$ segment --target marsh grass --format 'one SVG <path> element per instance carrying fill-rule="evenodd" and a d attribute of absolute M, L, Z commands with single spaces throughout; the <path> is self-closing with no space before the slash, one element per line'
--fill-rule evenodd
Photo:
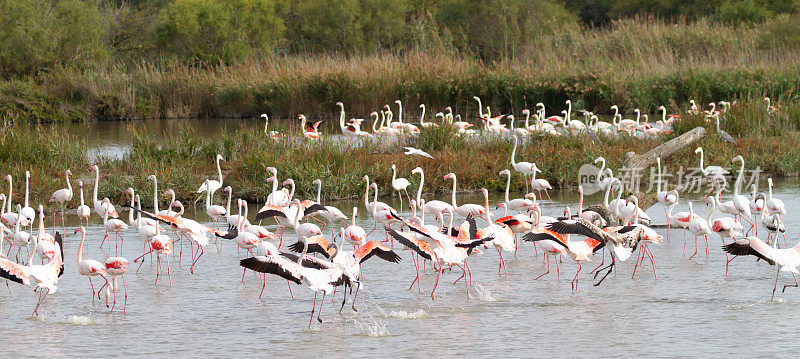
<path fill-rule="evenodd" d="M 497 173 L 510 167 L 513 139 L 505 136 L 458 137 L 452 127 L 424 130 L 421 135 L 351 140 L 328 136 L 312 143 L 302 139 L 296 127 L 278 123 L 269 127 L 287 135 L 275 142 L 260 130 L 223 131 L 211 138 L 200 137 L 192 128 L 183 128 L 160 142 L 147 128 L 132 133 L 132 150 L 121 159 L 100 159 L 101 176 L 100 195 L 125 204 L 129 199 L 123 196 L 124 190 L 131 186 L 145 199 L 152 198 L 152 185 L 146 178 L 153 173 L 159 178 L 159 193 L 172 187 L 180 200 L 191 203 L 197 196 L 193 191 L 207 178 L 217 178 L 214 156 L 219 153 L 226 159 L 221 163 L 225 182 L 233 187 L 234 195 L 255 202 L 263 201 L 271 189 L 267 184 L 266 166 L 277 167 L 279 179 L 293 178 L 297 185 L 297 195 L 304 198 L 315 198 L 316 190 L 311 181 L 317 178 L 323 179 L 323 196 L 326 200 L 360 197 L 364 192 L 363 174 L 378 183 L 381 196 L 390 195 L 391 165 L 396 164 L 400 176 L 410 179 L 412 191 L 416 189 L 420 177 L 411 175 L 411 170 L 419 166 L 426 172 L 425 194 L 448 194 L 452 185 L 441 178 L 450 171 L 457 174 L 459 191 L 486 188 L 492 191 L 503 191 L 506 181 Z M 685 116 L 675 127 L 678 134 L 698 126 L 706 126 L 709 134 L 698 143 L 706 149 L 706 163 L 728 166 L 732 157 L 741 153 L 750 168 L 758 167 L 774 176 L 796 176 L 800 167 L 800 134 L 795 116 L 784 107 L 781 114 L 767 115 L 762 99 L 740 101 L 722 121 L 721 127 L 739 139 L 739 148 L 723 142 L 715 133 L 714 124 L 707 123 L 699 116 Z M 56 126 L 46 127 L 5 123 L 0 134 L 0 160 L 2 172 L 14 174 L 16 190 L 24 187 L 24 170 L 31 170 L 31 194 L 33 203 L 45 203 L 54 190 L 65 187 L 64 172 L 68 167 L 74 174 L 73 187 L 77 192 L 77 180 L 84 180 L 86 199 L 90 198 L 94 180 L 86 155 L 88 146 L 85 140 L 60 130 Z M 614 139 L 605 138 L 603 144 L 594 144 L 585 137 L 532 135 L 522 139 L 516 155 L 517 160 L 535 162 L 543 171 L 541 178 L 547 179 L 556 187 L 569 188 L 575 185 L 579 167 L 603 155 L 613 169 L 619 168 L 627 151 L 642 153 L 669 139 L 643 140 L 627 137 Z M 685 148 L 664 161 L 665 166 L 697 167 L 698 159 L 693 148 Z M 402 146 L 413 146 L 429 152 L 434 159 L 403 155 Z M 512 184 L 515 191 L 526 188 L 522 177 L 514 173 Z M 224 204 L 226 194 L 220 190 L 215 201 Z M 15 190 L 15 202 L 21 201 L 24 191 Z M 152 202 L 144 200 L 146 208 Z"/>

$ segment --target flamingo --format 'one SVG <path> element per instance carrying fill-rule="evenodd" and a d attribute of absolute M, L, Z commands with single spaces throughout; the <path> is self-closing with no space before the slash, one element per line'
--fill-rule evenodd
<path fill-rule="evenodd" d="M 391 184 L 394 190 L 398 192 L 398 196 L 400 199 L 400 204 L 401 212 L 403 207 L 402 204 L 402 195 L 401 191 L 404 191 L 410 203 L 410 197 L 408 193 L 407 188 L 411 183 L 405 178 L 400 177 L 396 177 L 396 167 L 393 163 L 391 167 L 393 172 Z"/>
<path fill-rule="evenodd" d="M 398 104 L 398 109 L 399 107 L 398 114 L 399 126 L 404 132 L 415 133 L 419 133 L 420 129 L 416 126 L 412 124 L 408 123 L 403 123 L 402 108 L 402 104 L 401 100 L 395 100 L 395 103 Z"/>
<path fill-rule="evenodd" d="M 116 303 L 117 281 L 117 277 L 122 277 L 122 280 L 124 292 L 124 296 L 123 313 L 125 313 L 127 301 L 127 290 L 125 284 L 124 276 L 127 272 L 127 267 L 130 263 L 125 257 L 108 257 L 104 264 L 108 275 L 112 277 L 112 280 L 108 281 L 105 294 L 106 304 L 108 307 L 108 302 L 112 292 L 113 292 L 113 303 L 111 307 L 111 311 L 112 313 Z"/>
<path fill-rule="evenodd" d="M 100 246 L 102 247 L 102 245 L 109 236 L 110 232 L 114 232 L 115 234 L 116 240 L 120 240 L 124 245 L 124 238 L 120 234 L 120 232 L 125 230 L 129 227 L 126 223 L 118 219 L 114 218 L 109 219 L 109 212 L 111 211 L 106 211 L 103 219 L 104 225 L 106 232 L 103 241 Z M 117 244 L 115 240 L 115 253 L 117 253 L 119 249 Z M 107 197 L 103 202 L 108 202 Z M 110 250 L 110 243 L 109 248 Z"/>
<path fill-rule="evenodd" d="M 457 178 L 455 174 L 451 172 L 444 176 L 444 180 L 451 179 L 453 180 L 452 193 L 452 207 L 454 212 L 465 217 L 471 215 L 475 217 L 479 217 L 483 216 L 487 213 L 487 209 L 482 206 L 474 204 L 464 204 L 460 206 L 457 206 L 456 201 L 456 194 Z"/>
<path fill-rule="evenodd" d="M 34 239 L 35 244 L 34 252 L 38 253 L 41 260 L 53 260 L 56 255 L 55 237 L 46 232 L 44 224 L 44 217 L 43 206 L 39 205 L 38 210 L 39 224 L 37 236 Z"/>
<path fill-rule="evenodd" d="M 5 178 L 9 184 L 8 196 L 4 197 L 7 202 L 7 208 L 0 218 L 5 225 L 10 226 L 14 226 L 17 221 L 23 221 L 22 226 L 26 228 L 29 224 L 26 218 L 17 213 L 12 212 L 12 207 L 13 191 L 12 184 L 13 180 L 11 175 L 7 175 Z"/>
<path fill-rule="evenodd" d="M 758 220 L 758 216 L 761 214 L 764 209 L 764 203 L 766 199 L 763 193 L 759 193 L 757 190 L 757 186 L 754 182 L 751 186 L 751 195 L 750 206 L 751 212 L 754 217 L 754 223 Z M 758 226 L 756 225 L 750 228 L 752 229 L 755 228 L 756 236 L 758 235 Z"/>
<path fill-rule="evenodd" d="M 505 204 L 509 210 L 522 211 L 526 210 L 535 204 L 535 200 L 533 201 L 527 198 L 531 197 L 535 198 L 535 195 L 531 194 L 526 194 L 525 198 L 516 198 L 512 200 L 509 200 L 509 195 L 511 176 L 511 172 L 507 169 L 500 171 L 499 174 L 500 176 L 505 175 L 507 176 L 507 181 L 505 189 Z"/>
<path fill-rule="evenodd" d="M 161 234 L 161 226 L 156 225 L 155 228 L 156 232 L 149 243 L 150 251 L 141 255 L 141 256 L 134 259 L 134 263 L 146 255 L 155 252 L 157 261 L 157 270 L 154 285 L 156 285 L 161 272 L 161 263 L 160 259 L 162 254 L 164 254 L 167 262 L 167 272 L 170 286 L 172 285 L 171 278 L 171 273 L 169 261 L 169 255 L 172 251 L 172 242 L 169 236 Z M 161 215 L 150 214 L 137 208 L 138 213 L 144 213 L 152 217 Z"/>
<path fill-rule="evenodd" d="M 181 216 L 184 212 L 184 205 L 179 201 L 175 201 L 169 206 L 175 206 L 181 209 L 175 217 L 151 213 L 137 209 L 137 212 L 141 213 L 146 217 L 171 226 L 177 229 L 183 235 L 198 245 L 198 253 L 193 258 L 192 264 L 190 268 L 190 273 L 194 274 L 194 268 L 197 262 L 204 253 L 204 248 L 208 243 L 208 233 L 223 234 L 219 231 L 201 224 L 193 220 Z"/>
<path fill-rule="evenodd" d="M 64 219 L 63 214 L 64 210 L 63 206 L 65 202 L 71 201 L 73 194 L 72 188 L 70 180 L 70 176 L 72 175 L 71 171 L 68 169 L 65 171 L 66 175 L 67 188 L 63 188 L 56 191 L 52 194 L 49 200 L 51 202 L 57 202 L 59 205 L 62 221 L 62 229 L 64 226 Z M 55 225 L 55 217 L 54 219 L 54 227 Z"/>
<path fill-rule="evenodd" d="M 285 136 L 279 132 L 277 131 L 268 131 L 269 118 L 268 118 L 267 114 L 261 114 L 260 117 L 263 118 L 265 122 L 264 127 L 264 134 L 269 136 L 272 140 L 276 142 Z"/>
<path fill-rule="evenodd" d="M 784 202 L 778 198 L 773 196 L 773 190 L 772 192 L 773 183 L 771 178 L 768 178 L 769 197 L 765 203 L 765 207 L 769 214 L 778 214 L 779 216 L 786 213 Z"/>
<path fill-rule="evenodd" d="M 708 260 L 709 251 L 708 250 L 708 242 L 707 235 L 713 233 L 709 224 L 711 220 L 712 212 L 709 212 L 708 219 L 705 219 L 701 217 L 694 217 L 693 207 L 691 202 L 689 202 L 689 210 L 691 219 L 688 224 L 688 228 L 691 233 L 695 236 L 695 251 L 689 258 L 690 261 L 697 253 L 697 238 L 702 235 L 706 244 L 706 255 Z"/>
<path fill-rule="evenodd" d="M 113 205 L 108 201 L 102 201 L 98 200 L 99 178 L 99 165 L 93 165 L 90 167 L 90 171 L 95 171 L 95 180 L 93 192 L 93 201 L 94 211 L 103 219 L 108 211 L 108 217 L 114 218 L 118 218 L 118 214 Z"/>
<path fill-rule="evenodd" d="M 549 201 L 553 202 L 552 201 L 547 190 L 552 188 L 549 182 L 545 179 L 536 179 L 536 172 L 541 173 L 542 171 L 537 167 L 534 162 L 531 167 L 532 174 L 531 185 L 531 189 L 539 192 L 539 197 L 542 199 L 540 191 L 544 190 L 547 196 Z"/>
<path fill-rule="evenodd" d="M 232 197 L 232 186 L 226 186 L 224 190 L 226 191 L 228 195 L 227 199 L 226 210 L 227 215 L 226 220 L 227 224 L 232 227 L 238 225 L 239 219 L 238 214 L 232 214 L 230 210 Z M 250 224 L 248 220 L 245 217 L 244 221 L 246 227 Z"/>
<path fill-rule="evenodd" d="M 57 285 L 59 277 L 63 274 L 63 241 L 59 232 L 56 232 L 54 240 L 54 253 L 53 257 L 47 264 L 41 265 L 33 265 L 33 256 L 36 252 L 36 241 L 34 250 L 32 250 L 27 265 L 23 265 L 4 258 L 0 258 L 0 277 L 25 285 L 29 285 L 32 278 L 36 284 L 35 292 L 39 291 L 39 299 L 32 315 L 39 316 L 38 309 L 46 296 L 57 291 Z M 43 213 L 43 206 L 39 205 L 39 211 L 40 219 Z"/>
<path fill-rule="evenodd" d="M 723 247 L 724 251 L 734 255 L 752 255 L 764 260 L 771 265 L 777 265 L 778 269 L 772 293 L 772 301 L 776 292 L 778 278 L 781 272 L 790 272 L 795 280 L 795 284 L 784 285 L 783 291 L 788 287 L 797 287 L 798 285 L 796 274 L 800 274 L 797 268 L 800 264 L 800 242 L 791 248 L 777 249 L 771 247 L 758 238 L 751 236 L 741 240 L 737 240 Z"/>
<path fill-rule="evenodd" d="M 570 241 L 569 233 L 564 235 L 546 228 L 538 228 L 522 236 L 522 240 L 538 243 L 543 249 L 547 255 L 557 256 L 566 252 L 578 265 L 578 270 L 571 283 L 571 287 L 573 291 L 577 289 L 579 274 L 582 268 L 581 262 L 591 261 L 590 256 L 603 247 L 602 242 L 592 238 L 587 238 L 581 241 Z M 548 261 L 548 268 L 546 272 L 534 279 L 536 280 L 549 273 L 549 258 Z M 560 277 L 560 269 L 557 268 L 558 274 Z M 558 267 L 559 260 L 555 260 Z"/>
<path fill-rule="evenodd" d="M 273 175 L 267 179 L 268 182 L 272 182 L 272 190 L 270 194 L 267 199 L 267 204 L 271 204 L 276 206 L 283 207 L 287 206 L 289 201 L 288 192 L 284 190 L 278 191 L 277 187 L 278 185 L 277 175 L 277 171 L 275 167 L 267 167 L 266 171 L 271 173 Z"/>
<path fill-rule="evenodd" d="M 741 166 L 734 185 L 734 196 L 732 200 L 733 206 L 736 211 L 735 215 L 737 215 L 751 224 L 751 229 L 755 224 L 749 219 L 752 215 L 750 208 L 750 201 L 744 196 L 740 194 L 740 190 L 743 179 L 744 165 L 744 158 L 740 155 L 736 155 L 731 161 L 732 164 L 740 160 Z"/>
<path fill-rule="evenodd" d="M 313 123 L 309 123 L 304 115 L 300 114 L 298 117 L 301 121 L 301 127 L 303 130 L 303 135 L 306 139 L 311 140 L 316 140 L 320 138 L 319 127 L 324 121 L 318 121 Z"/>
<path fill-rule="evenodd" d="M 437 200 L 433 200 L 424 203 L 424 211 L 426 212 L 435 214 L 440 213 L 448 209 L 453 210 L 452 205 L 442 201 Z M 417 167 L 412 170 L 412 174 L 420 174 L 420 183 L 417 191 L 416 200 L 418 204 L 422 203 L 422 190 L 424 185 L 425 179 L 424 171 L 421 167 Z"/>
<path fill-rule="evenodd" d="M 434 128 L 438 128 L 439 126 L 438 124 L 431 122 L 424 122 L 425 112 L 425 104 L 420 104 L 419 106 L 422 110 L 421 109 L 420 121 L 420 125 L 423 129 Z"/>
<path fill-rule="evenodd" d="M 463 270 L 463 275 L 458 279 L 465 278 L 465 284 L 467 296 L 469 298 L 469 282 L 466 278 L 468 265 L 466 263 L 467 256 L 472 253 L 475 247 L 493 239 L 492 237 L 488 237 L 477 239 L 477 229 L 474 223 L 474 218 L 470 215 L 467 220 L 472 223 L 470 224 L 468 238 L 462 239 L 438 232 L 432 232 L 427 229 L 412 223 L 405 221 L 398 217 L 395 217 L 401 221 L 412 231 L 426 238 L 434 255 L 432 257 L 418 246 L 416 246 L 405 237 L 399 234 L 390 228 L 386 230 L 391 236 L 410 248 L 414 249 L 423 257 L 431 257 L 438 265 L 437 278 L 431 292 L 431 298 L 435 301 L 435 292 L 440 277 L 446 267 L 456 266 Z M 446 211 L 450 216 L 450 225 L 446 228 L 452 228 L 454 215 L 452 211 L 448 210 Z"/>
<path fill-rule="evenodd" d="M 721 238 L 724 246 L 725 244 L 725 238 L 731 238 L 735 241 L 736 237 L 742 236 L 743 228 L 742 224 L 734 218 L 730 217 L 719 217 L 708 222 L 712 231 L 718 233 Z M 712 206 L 711 212 L 713 213 L 718 202 L 718 200 L 713 197 L 706 197 L 706 204 Z M 729 265 L 733 258 L 727 258 L 727 252 L 726 255 L 726 277 Z"/>
<path fill-rule="evenodd" d="M 34 223 L 36 212 L 33 208 L 29 206 L 29 189 L 30 171 L 26 171 L 25 174 L 26 178 L 25 193 L 24 205 L 22 208 L 22 214 L 27 220 L 30 226 Z"/>
<path fill-rule="evenodd" d="M 315 293 L 314 305 L 309 322 L 309 329 L 313 320 L 316 309 L 317 292 L 323 292 L 322 304 L 326 295 L 332 292 L 337 287 L 342 285 L 349 286 L 360 284 L 348 275 L 342 266 L 306 255 L 308 248 L 308 240 L 304 237 L 299 237 L 304 246 L 302 254 L 298 255 L 286 253 L 270 256 L 255 256 L 240 260 L 240 266 L 258 272 L 278 275 L 297 284 L 304 284 Z M 322 307 L 317 314 L 317 320 L 322 323 L 320 316 Z"/>
<path fill-rule="evenodd" d="M 88 221 L 91 214 L 90 208 L 85 204 L 84 199 L 83 186 L 83 182 L 79 180 L 80 201 L 80 205 L 76 208 L 76 212 L 78 217 L 80 221 L 80 224 L 82 227 L 84 219 L 86 221 L 86 225 L 88 228 Z"/>
<path fill-rule="evenodd" d="M 662 179 L 661 160 L 660 156 L 657 157 L 658 177 L 656 197 L 657 201 L 664 206 L 665 218 L 667 215 L 667 209 L 669 206 L 677 201 L 677 191 L 673 192 L 673 191 L 662 190 Z M 669 232 L 669 222 L 667 231 Z"/>
<path fill-rule="evenodd" d="M 365 231 L 362 227 L 356 225 L 357 209 L 354 205 L 351 223 L 342 229 L 343 238 L 355 246 L 360 246 L 366 243 L 367 235 Z"/>
<path fill-rule="evenodd" d="M 96 292 L 94 289 L 92 281 L 92 277 L 96 276 L 100 276 L 107 282 L 105 265 L 104 265 L 98 261 L 90 259 L 83 259 L 83 253 L 84 243 L 87 236 L 87 232 L 85 227 L 81 226 L 75 230 L 75 233 L 81 232 L 81 239 L 77 255 L 77 266 L 79 274 L 85 276 L 89 279 L 92 292 L 92 300 L 93 304 Z"/>
<path fill-rule="evenodd" d="M 718 181 L 725 183 L 725 176 L 730 173 L 725 169 L 719 166 L 710 166 L 704 167 L 704 153 L 702 147 L 698 147 L 694 152 L 700 154 L 700 165 L 699 167 L 703 176 L 708 177 L 715 183 Z M 710 194 L 713 190 L 713 185 L 712 188 L 706 195 Z"/>
<path fill-rule="evenodd" d="M 515 162 L 515 155 L 518 143 L 518 139 L 516 135 L 514 135 L 514 146 L 512 150 L 511 159 L 511 164 L 515 171 L 522 173 L 526 183 L 526 193 L 528 188 L 527 181 L 527 175 L 536 175 L 533 169 L 534 165 L 530 162 Z"/>
<path fill-rule="evenodd" d="M 219 205 L 213 205 L 211 201 L 211 191 L 206 191 L 206 197 L 205 210 L 207 215 L 211 217 L 219 229 L 219 222 L 222 218 L 226 217 L 228 213 L 227 213 L 225 208 Z M 210 188 L 210 180 L 206 179 L 206 186 Z"/>
<path fill-rule="evenodd" d="M 215 159 L 218 175 L 219 180 L 209 180 L 208 183 L 204 182 L 200 186 L 195 192 L 196 193 L 210 192 L 212 194 L 222 187 L 223 179 L 222 173 L 220 165 L 220 161 L 225 159 L 219 154 L 215 155 Z M 202 196 L 198 196 L 195 202 L 199 201 Z M 266 124 L 265 129 L 266 131 Z"/>
<path fill-rule="evenodd" d="M 16 257 L 18 262 L 19 256 L 23 247 L 27 250 L 30 242 L 30 233 L 20 230 L 20 225 L 22 221 L 16 221 L 15 225 L 15 229 L 12 235 L 13 241 L 13 246 L 18 247 L 18 251 Z M 17 211 L 19 215 L 24 217 L 23 209 L 20 204 L 17 204 Z M 10 255 L 11 247 L 9 247 L 9 252 L 5 255 Z M 0 248 L 0 256 L 2 256 L 2 251 Z"/>
<path fill-rule="evenodd" d="M 486 238 L 493 238 L 489 241 L 483 243 L 484 247 L 494 246 L 497 251 L 500 258 L 500 263 L 498 269 L 498 275 L 500 275 L 500 270 L 503 269 L 507 275 L 507 271 L 502 255 L 501 250 L 509 252 L 515 252 L 516 248 L 515 241 L 515 235 L 511 227 L 502 222 L 492 222 L 491 218 L 492 214 L 491 210 L 486 212 L 488 226 L 486 227 L 477 229 L 477 239 Z M 489 205 L 488 190 L 482 187 L 481 191 L 484 195 L 486 209 Z"/>

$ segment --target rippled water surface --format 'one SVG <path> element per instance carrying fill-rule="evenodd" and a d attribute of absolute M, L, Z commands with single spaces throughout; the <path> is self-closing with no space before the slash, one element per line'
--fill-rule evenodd
<path fill-rule="evenodd" d="M 243 279 L 238 260 L 244 256 L 233 243 L 222 240 L 209 244 L 193 275 L 188 272 L 188 246 L 184 245 L 183 263 L 179 266 L 177 254 L 172 261 L 172 287 L 165 276 L 154 286 L 155 266 L 147 261 L 137 273 L 134 263 L 125 278 L 128 293 L 127 312 L 123 315 L 121 292 L 114 313 L 98 301 L 92 304 L 89 281 L 77 273 L 75 262 L 79 236 L 71 234 L 78 223 L 69 215 L 65 250 L 65 271 L 56 293 L 49 296 L 40 309 L 41 317 L 30 316 L 38 298 L 30 289 L 10 282 L 7 288 L 0 288 L 0 341 L 5 355 L 90 356 L 251 356 L 257 353 L 268 357 L 310 356 L 449 357 L 460 355 L 532 357 L 549 355 L 654 356 L 779 356 L 798 349 L 795 329 L 800 321 L 800 292 L 793 287 L 769 301 L 776 269 L 747 257 L 733 260 L 729 276 L 724 277 L 724 258 L 717 235 L 710 236 L 711 257 L 688 260 L 682 255 L 683 243 L 681 231 L 673 231 L 671 240 L 653 248 L 657 263 L 657 281 L 648 262 L 631 278 L 634 262 L 626 262 L 598 288 L 588 271 L 599 263 L 599 255 L 581 271 L 578 291 L 571 291 L 569 283 L 578 266 L 567 257 L 561 265 L 560 282 L 555 272 L 534 281 L 546 268 L 530 243 L 521 243 L 517 257 L 506 252 L 508 275 L 497 274 L 498 256 L 494 250 L 469 258 L 474 284 L 467 299 L 463 282 L 451 284 L 461 274 L 455 271 L 444 273 L 434 302 L 429 295 L 435 276 L 429 264 L 423 273 L 421 291 L 407 289 L 415 274 L 410 252 L 398 249 L 404 261 L 396 265 L 374 258 L 365 263 L 363 285 L 353 312 L 348 303 L 340 315 L 341 293 L 332 302 L 327 298 L 322 311 L 323 324 L 315 322 L 307 329 L 314 293 L 302 286 L 292 285 L 295 300 L 291 300 L 286 281 L 269 275 L 264 296 L 259 300 L 260 278 L 249 271 Z M 792 230 L 800 225 L 793 214 L 800 210 L 798 182 L 779 182 L 776 194 L 785 200 L 790 214 L 785 217 L 789 243 L 797 241 Z M 103 260 L 109 255 L 108 247 L 98 248 L 104 234 L 99 220 L 93 216 L 85 257 Z M 124 234 L 123 256 L 132 259 L 140 254 L 142 243 L 131 229 Z M 545 214 L 560 215 L 564 203 L 575 205 L 574 194 L 561 193 L 552 197 L 558 204 L 545 204 Z M 657 205 L 648 211 L 656 223 L 664 223 L 663 209 Z M 358 223 L 370 230 L 372 222 L 361 207 Z M 358 202 L 332 203 L 349 214 L 353 205 L 364 206 Z M 463 196 L 459 201 L 483 204 L 482 197 Z M 587 203 L 597 203 L 603 199 L 598 194 L 587 199 Z M 292 232 L 285 232 L 285 243 L 296 240 Z M 379 229 L 369 239 L 384 239 Z M 780 281 L 791 281 L 791 276 L 783 274 Z M 197 217 L 207 220 L 201 209 Z M 686 210 L 685 201 L 678 209 Z"/>

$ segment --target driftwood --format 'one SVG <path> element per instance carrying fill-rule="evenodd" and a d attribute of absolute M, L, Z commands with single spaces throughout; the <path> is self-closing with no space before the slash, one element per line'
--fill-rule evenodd
<path fill-rule="evenodd" d="M 704 137 L 708 133 L 704 127 L 697 127 L 681 135 L 654 148 L 642 155 L 638 155 L 633 152 L 626 153 L 623 162 L 623 166 L 627 168 L 634 168 L 643 169 L 655 164 L 658 157 L 663 159 L 680 150 L 695 143 Z"/>

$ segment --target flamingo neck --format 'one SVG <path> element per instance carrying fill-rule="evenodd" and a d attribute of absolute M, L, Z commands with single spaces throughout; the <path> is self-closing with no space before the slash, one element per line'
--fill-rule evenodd
<path fill-rule="evenodd" d="M 86 237 L 86 233 L 85 231 L 81 231 L 82 233 L 81 242 L 80 240 L 79 248 L 77 254 L 77 261 L 79 265 L 83 260 L 82 257 L 83 252 L 83 248 Z"/>
<path fill-rule="evenodd" d="M 456 177 L 454 173 L 452 179 L 453 179 L 452 192 L 452 206 L 454 209 L 457 208 L 456 201 L 456 185 L 457 187 L 456 181 Z"/>
<path fill-rule="evenodd" d="M 28 171 L 26 171 L 26 182 L 25 189 L 26 187 L 25 193 L 24 206 L 26 209 L 29 205 L 29 180 L 30 176 Z"/>
<path fill-rule="evenodd" d="M 420 125 L 424 127 L 424 120 L 425 112 L 425 108 L 424 103 L 421 107 L 422 109 L 420 117 Z"/>
<path fill-rule="evenodd" d="M 418 189 L 416 198 L 418 203 L 421 201 L 422 189 L 423 189 L 424 181 L 424 172 L 420 172 L 420 178 L 421 176 L 419 187 Z"/>
<path fill-rule="evenodd" d="M 511 174 L 509 170 L 507 177 L 507 182 L 505 190 L 505 202 L 507 203 L 511 202 L 509 200 L 509 192 L 510 188 Z M 487 212 L 488 210 L 488 205 L 487 207 Z"/>
<path fill-rule="evenodd" d="M 223 182 L 223 178 L 220 165 L 220 156 L 216 157 L 216 163 L 218 174 L 220 186 Z M 211 192 L 211 190 L 212 189 L 208 188 L 208 191 Z"/>
<path fill-rule="evenodd" d="M 657 193 L 661 192 L 662 173 L 661 169 L 661 165 L 660 156 L 657 161 L 658 173 Z"/>
<path fill-rule="evenodd" d="M 512 150 L 511 158 L 511 162 L 512 166 L 516 166 L 515 157 L 515 155 L 518 143 L 518 140 L 516 136 L 514 136 L 514 146 Z"/>
<path fill-rule="evenodd" d="M 364 201 L 365 207 L 368 207 L 369 203 L 368 199 L 370 190 L 370 185 L 369 178 L 366 176 L 365 175 L 366 186 L 364 198 Z"/>
<path fill-rule="evenodd" d="M 356 225 L 357 207 L 353 207 L 353 209 L 351 221 L 351 226 L 355 226 Z"/>
<path fill-rule="evenodd" d="M 318 182 L 318 188 L 316 201 L 317 203 L 321 203 L 321 189 L 322 183 L 320 182 L 322 181 Z"/>
<path fill-rule="evenodd" d="M 131 202 L 129 212 L 129 222 L 132 226 L 135 222 L 134 221 L 134 214 L 135 196 L 133 190 L 131 193 Z"/>
<path fill-rule="evenodd" d="M 736 183 L 735 181 L 734 188 L 734 196 L 739 196 L 740 194 L 740 187 L 741 185 L 744 168 L 744 160 L 741 160 L 740 170 L 737 176 Z"/>
<path fill-rule="evenodd" d="M 229 217 L 230 213 L 230 210 L 232 193 L 232 189 L 230 188 L 228 188 L 228 196 L 226 208 L 226 213 Z"/>
<path fill-rule="evenodd" d="M 93 202 L 98 202 L 98 197 L 99 177 L 99 169 L 95 164 L 94 168 L 95 172 L 95 182 L 93 190 Z"/>
<path fill-rule="evenodd" d="M 154 213 L 158 214 L 159 211 L 158 206 L 158 194 L 157 179 L 154 175 L 153 180 L 153 203 Z M 95 196 L 95 201 L 96 199 L 96 194 Z"/>

